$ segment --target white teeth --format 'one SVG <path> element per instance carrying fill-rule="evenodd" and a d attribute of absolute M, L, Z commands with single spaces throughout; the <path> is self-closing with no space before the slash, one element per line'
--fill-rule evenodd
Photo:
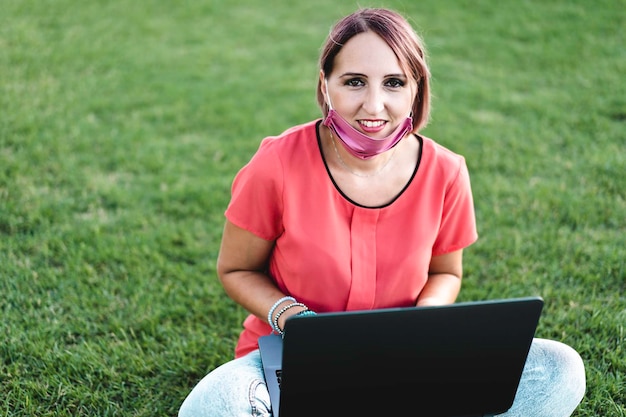
<path fill-rule="evenodd" d="M 383 125 L 384 123 L 384 121 L 361 121 L 360 123 L 369 128 L 379 127 Z"/>

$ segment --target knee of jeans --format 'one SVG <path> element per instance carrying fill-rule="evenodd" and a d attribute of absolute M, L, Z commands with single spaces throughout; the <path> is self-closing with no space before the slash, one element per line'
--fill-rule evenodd
<path fill-rule="evenodd" d="M 190 394 L 185 400 L 179 410 L 178 417 L 208 417 L 229 415 L 235 417 L 272 417 L 269 393 L 264 380 L 258 379 L 251 380 L 247 389 L 247 399 L 242 385 L 241 389 L 235 389 L 231 391 L 224 391 L 221 386 L 218 389 L 219 381 L 213 378 L 209 378 L 202 381 Z"/>
<path fill-rule="evenodd" d="M 565 345 L 561 351 L 561 363 L 564 370 L 564 375 L 568 380 L 572 397 L 582 400 L 586 390 L 586 377 L 584 361 L 578 352 L 568 345 Z"/>
<path fill-rule="evenodd" d="M 575 401 L 581 401 L 586 391 L 586 379 L 584 362 L 578 352 L 568 345 L 555 341 L 545 341 L 544 349 L 552 351 L 550 366 L 556 380 L 554 385 L 565 395 Z"/>

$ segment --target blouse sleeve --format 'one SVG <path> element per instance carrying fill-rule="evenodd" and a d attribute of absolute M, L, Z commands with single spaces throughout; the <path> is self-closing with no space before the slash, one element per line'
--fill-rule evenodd
<path fill-rule="evenodd" d="M 444 197 L 442 216 L 439 233 L 433 247 L 432 255 L 435 256 L 441 255 L 465 248 L 475 242 L 478 236 L 477 232 L 473 200 L 469 174 L 464 158 L 460 157 L 457 174 L 454 179 L 449 185 Z"/>
<path fill-rule="evenodd" d="M 236 225 L 266 240 L 274 240 L 283 232 L 282 220 L 283 198 L 283 168 L 281 162 L 276 153 L 272 151 L 271 140 L 266 139 L 261 144 L 258 151 L 246 165 L 236 174 L 231 190 L 231 200 L 225 212 L 226 218 Z"/>

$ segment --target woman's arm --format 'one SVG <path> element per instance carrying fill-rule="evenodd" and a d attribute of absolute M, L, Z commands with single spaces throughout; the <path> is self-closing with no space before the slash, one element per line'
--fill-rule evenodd
<path fill-rule="evenodd" d="M 285 296 L 267 274 L 265 273 L 274 242 L 262 239 L 250 232 L 235 225 L 227 220 L 223 232 L 222 240 L 217 262 L 217 273 L 228 296 L 247 310 L 262 320 L 267 322 L 267 314 L 276 301 Z M 294 307 L 282 314 L 279 323 L 279 328 L 283 328 L 286 318 L 301 311 L 303 307 Z M 277 306 L 276 313 L 290 301 L 286 301 Z"/>
<path fill-rule="evenodd" d="M 462 258 L 463 250 L 459 250 L 447 254 L 433 257 L 430 263 L 428 280 L 422 291 L 418 297 L 417 306 L 421 306 L 442 305 L 454 303 L 460 291 L 463 271 L 462 264 Z"/>

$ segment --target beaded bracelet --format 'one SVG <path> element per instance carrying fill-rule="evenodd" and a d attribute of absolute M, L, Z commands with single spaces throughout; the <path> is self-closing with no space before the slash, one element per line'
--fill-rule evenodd
<path fill-rule="evenodd" d="M 310 316 L 315 315 L 317 314 L 313 311 L 308 309 L 308 308 L 306 309 L 301 311 L 296 314 L 296 316 Z"/>
<path fill-rule="evenodd" d="M 289 301 L 296 302 L 296 299 L 290 296 L 285 296 L 278 300 L 270 309 L 268 313 L 267 319 L 269 324 L 273 329 L 277 331 L 278 330 L 274 327 L 273 320 L 273 315 L 276 308 L 282 303 L 286 301 Z"/>
<path fill-rule="evenodd" d="M 284 307 L 278 312 L 274 318 L 273 322 L 273 326 L 274 330 L 278 332 L 279 334 L 283 334 L 283 332 L 278 325 L 278 321 L 281 315 L 287 311 L 289 309 L 298 306 L 302 307 L 306 309 L 307 309 L 306 305 L 296 302 L 294 302 Z"/>

